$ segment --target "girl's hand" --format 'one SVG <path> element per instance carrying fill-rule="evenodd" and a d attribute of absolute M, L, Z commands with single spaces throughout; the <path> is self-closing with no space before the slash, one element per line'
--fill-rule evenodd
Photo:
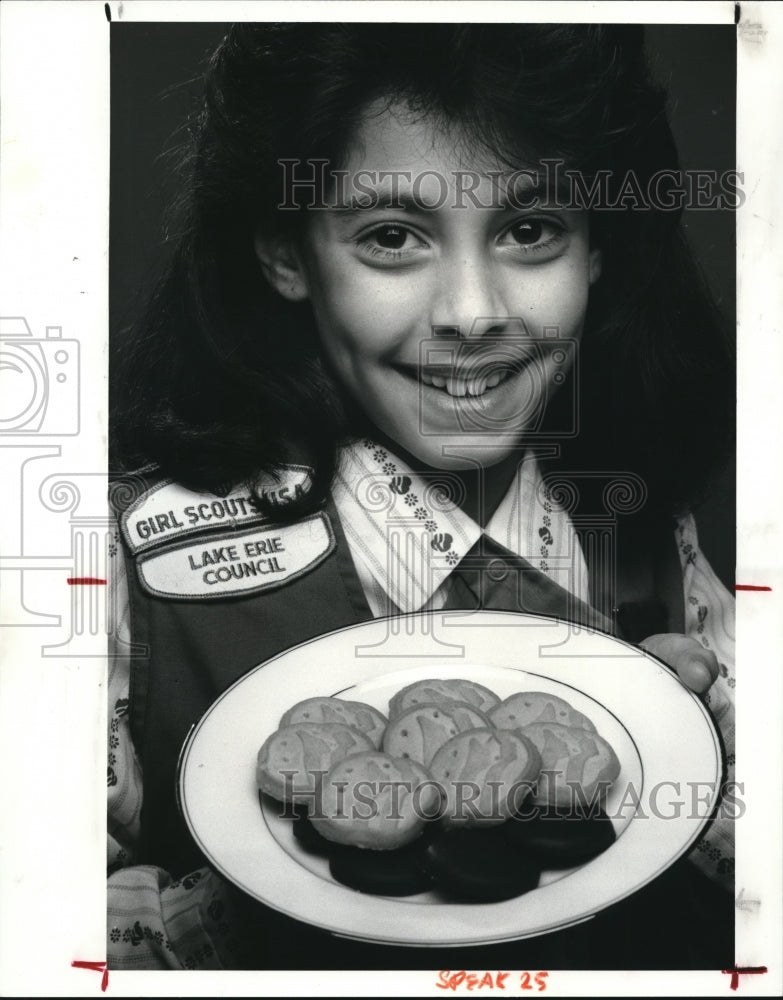
<path fill-rule="evenodd" d="M 719 675 L 718 663 L 715 654 L 710 650 L 706 649 L 696 640 L 683 634 L 671 633 L 654 634 L 643 640 L 640 645 L 667 663 L 677 674 L 682 682 L 696 694 L 705 694 Z"/>

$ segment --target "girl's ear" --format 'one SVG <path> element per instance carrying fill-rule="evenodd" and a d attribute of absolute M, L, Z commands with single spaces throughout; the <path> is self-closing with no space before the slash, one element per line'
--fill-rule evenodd
<path fill-rule="evenodd" d="M 591 285 L 596 282 L 601 275 L 602 271 L 602 255 L 600 250 L 595 249 L 590 251 L 589 258 L 589 281 Z"/>
<path fill-rule="evenodd" d="M 254 239 L 254 248 L 266 279 L 275 290 L 289 301 L 301 301 L 309 298 L 309 289 L 304 268 L 300 254 L 292 240 L 281 237 L 271 237 L 257 232 Z"/>

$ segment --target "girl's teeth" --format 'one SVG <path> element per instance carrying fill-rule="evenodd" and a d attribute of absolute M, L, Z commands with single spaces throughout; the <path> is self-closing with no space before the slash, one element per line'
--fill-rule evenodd
<path fill-rule="evenodd" d="M 471 396 L 481 396 L 489 389 L 494 388 L 510 374 L 510 370 L 504 369 L 493 372 L 490 376 L 481 376 L 469 379 L 436 375 L 431 375 L 423 371 L 419 374 L 424 385 L 446 390 L 449 395 L 458 397 Z"/>

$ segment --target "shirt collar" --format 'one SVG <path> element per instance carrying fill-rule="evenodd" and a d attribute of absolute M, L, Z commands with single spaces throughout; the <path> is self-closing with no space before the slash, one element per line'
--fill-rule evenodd
<path fill-rule="evenodd" d="M 426 605 L 482 534 L 482 528 L 454 502 L 448 473 L 418 473 L 386 448 L 366 439 L 343 448 L 332 495 L 353 554 L 401 612 L 414 612 Z M 528 451 L 520 463 L 518 472 L 483 533 L 528 561 L 556 579 L 560 568 L 549 564 L 550 551 L 547 542 L 559 528 L 570 537 L 570 521 L 545 492 L 535 455 Z"/>

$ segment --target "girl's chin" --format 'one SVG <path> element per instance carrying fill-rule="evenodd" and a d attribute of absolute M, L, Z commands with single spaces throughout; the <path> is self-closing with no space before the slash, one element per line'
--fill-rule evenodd
<path fill-rule="evenodd" d="M 396 454 L 414 468 L 424 467 L 445 471 L 464 471 L 480 467 L 487 468 L 497 465 L 519 451 L 518 442 L 510 437 L 505 442 L 490 441 L 486 435 L 417 436 L 412 440 L 401 436 L 399 441 L 385 435 L 376 435 Z"/>

